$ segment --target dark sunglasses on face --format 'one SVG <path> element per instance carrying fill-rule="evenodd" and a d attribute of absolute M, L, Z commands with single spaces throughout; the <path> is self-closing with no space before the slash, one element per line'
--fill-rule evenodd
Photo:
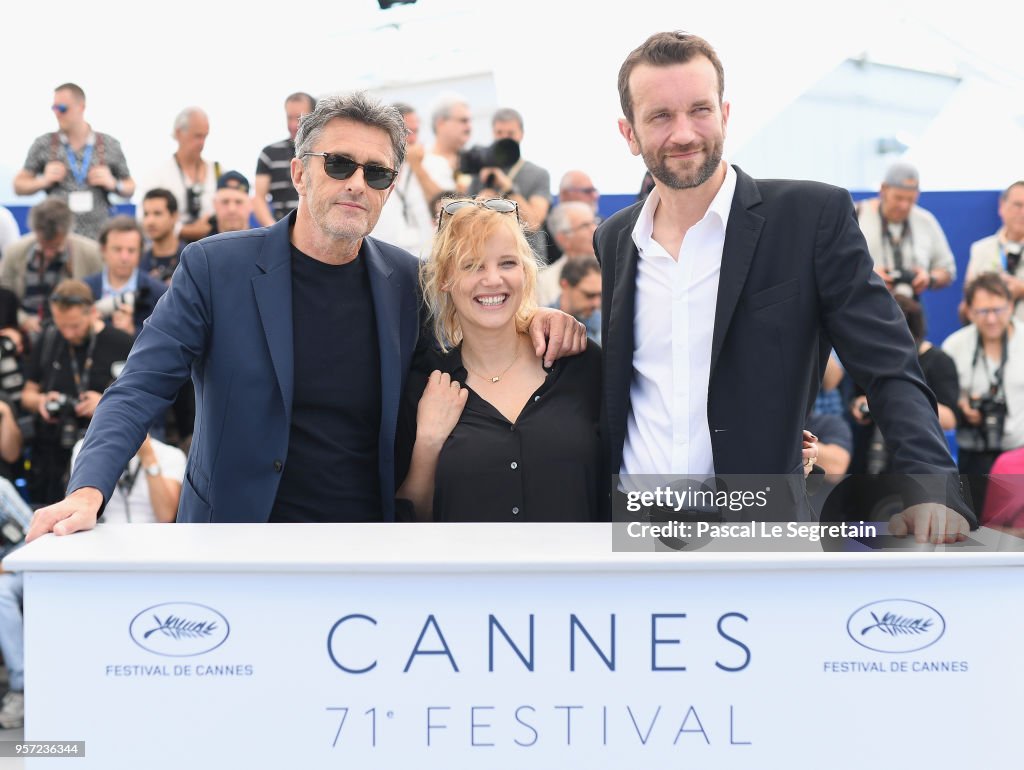
<path fill-rule="evenodd" d="M 518 205 L 515 201 L 501 198 L 494 198 L 481 201 L 469 199 L 459 199 L 451 201 L 442 206 L 438 222 L 438 230 L 439 232 L 445 214 L 452 216 L 458 211 L 469 206 L 476 206 L 500 213 L 514 213 L 519 222 Z"/>
<path fill-rule="evenodd" d="M 68 110 L 69 106 L 65 104 L 53 104 L 51 108 L 54 111 L 61 114 L 65 114 Z"/>
<path fill-rule="evenodd" d="M 394 170 L 377 164 L 361 164 L 346 156 L 337 153 L 315 152 L 305 152 L 302 157 L 311 156 L 319 156 L 324 158 L 324 166 L 325 172 L 329 177 L 339 180 L 347 180 L 361 167 L 365 182 L 370 188 L 377 190 L 384 190 L 391 186 L 398 173 Z"/>

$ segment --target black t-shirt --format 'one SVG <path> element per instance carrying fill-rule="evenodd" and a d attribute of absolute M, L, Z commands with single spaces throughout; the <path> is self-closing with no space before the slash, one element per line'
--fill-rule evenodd
<path fill-rule="evenodd" d="M 186 244 L 179 240 L 177 246 L 176 251 L 173 255 L 159 256 L 154 255 L 152 248 L 146 250 L 140 259 L 139 270 L 149 274 L 155 279 L 165 281 L 169 279 L 177 267 Z"/>
<path fill-rule="evenodd" d="M 133 341 L 129 334 L 106 324 L 98 334 L 92 335 L 77 346 L 71 346 L 57 332 L 49 362 L 41 361 L 48 335 L 55 332 L 44 331 L 36 345 L 32 348 L 24 378 L 38 384 L 43 393 L 55 391 L 74 397 L 80 392 L 90 391 L 103 392 L 114 379 L 113 368 L 115 364 L 124 362 L 128 357 Z M 38 426 L 39 438 L 45 439 L 45 435 L 58 432 L 56 426 L 39 422 Z M 79 426 L 83 428 L 88 425 L 89 418 L 79 418 Z M 74 374 L 76 365 L 80 380 L 80 386 L 76 386 Z M 69 351 L 74 353 L 74 367 Z"/>
<path fill-rule="evenodd" d="M 292 303 L 294 350 L 294 392 L 287 459 L 270 521 L 361 522 L 382 520 L 379 473 L 379 438 L 381 414 L 381 384 L 379 351 L 374 306 L 364 256 L 343 265 L 328 265 L 312 258 L 292 247 Z"/>
<path fill-rule="evenodd" d="M 599 347 L 590 343 L 582 354 L 557 360 L 539 389 L 532 395 L 514 424 L 471 389 L 460 419 L 441 450 L 435 475 L 434 518 L 439 521 L 515 522 L 520 521 L 592 521 L 603 517 L 605 493 L 609 487 L 603 468 L 598 428 L 601 386 L 601 355 Z M 426 383 L 427 372 L 416 371 L 410 376 L 398 432 L 399 457 L 408 457 L 415 439 L 415 409 Z M 464 385 L 467 374 L 458 349 L 434 363 Z"/>

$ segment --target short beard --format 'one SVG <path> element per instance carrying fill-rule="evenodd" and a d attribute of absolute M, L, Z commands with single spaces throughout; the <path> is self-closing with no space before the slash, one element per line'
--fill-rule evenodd
<path fill-rule="evenodd" d="M 672 189 L 679 190 L 695 188 L 700 186 L 709 180 L 717 170 L 721 162 L 723 151 L 722 143 L 716 143 L 708 153 L 704 163 L 688 175 L 682 176 L 670 170 L 667 164 L 656 156 L 645 152 L 641 147 L 641 152 L 648 169 L 654 178 Z"/>

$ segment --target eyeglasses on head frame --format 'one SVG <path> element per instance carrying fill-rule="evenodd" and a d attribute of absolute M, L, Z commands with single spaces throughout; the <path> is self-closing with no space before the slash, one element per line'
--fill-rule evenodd
<path fill-rule="evenodd" d="M 517 221 L 521 224 L 518 212 L 518 204 L 513 200 L 498 198 L 479 200 L 466 198 L 452 200 L 442 206 L 438 221 L 438 231 L 440 231 L 442 222 L 445 214 L 452 216 L 458 211 L 469 206 L 476 206 L 500 213 L 515 213 Z"/>

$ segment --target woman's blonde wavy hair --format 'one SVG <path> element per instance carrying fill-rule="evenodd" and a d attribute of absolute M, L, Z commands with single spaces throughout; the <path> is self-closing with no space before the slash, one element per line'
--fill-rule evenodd
<path fill-rule="evenodd" d="M 525 276 L 522 300 L 515 317 L 517 331 L 522 333 L 526 331 L 536 309 L 535 296 L 538 268 L 538 261 L 515 214 L 498 212 L 479 206 L 466 206 L 452 215 L 442 214 L 443 219 L 440 231 L 435 235 L 430 256 L 420 267 L 420 280 L 423 297 L 430 315 L 435 338 L 444 353 L 461 343 L 463 335 L 450 292 L 458 278 L 460 266 L 468 262 L 475 271 L 484 261 L 483 250 L 487 240 L 503 230 L 512 236 Z"/>

